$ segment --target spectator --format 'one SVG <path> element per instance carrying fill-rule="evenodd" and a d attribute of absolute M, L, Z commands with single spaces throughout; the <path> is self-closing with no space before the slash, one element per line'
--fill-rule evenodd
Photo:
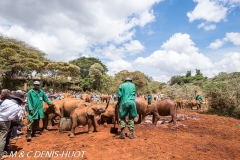
<path fill-rule="evenodd" d="M 21 106 L 20 106 L 24 101 L 24 96 L 22 93 L 18 92 L 17 92 L 10 95 L 8 96 L 13 99 L 5 99 L 2 103 L 0 109 L 0 146 L 0 159 L 3 153 L 6 142 L 6 137 L 9 131 L 11 123 L 11 121 L 16 121 L 15 117 L 17 116 L 21 109 Z"/>

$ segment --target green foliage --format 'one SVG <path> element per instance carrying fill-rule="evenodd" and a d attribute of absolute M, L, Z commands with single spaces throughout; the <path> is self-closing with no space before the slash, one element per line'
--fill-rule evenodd
<path fill-rule="evenodd" d="M 204 77 L 200 70 L 198 69 L 196 69 L 196 73 L 195 76 L 191 76 L 191 71 L 187 71 L 186 75 L 184 76 L 179 76 L 179 75 L 171 77 L 171 78 L 168 83 L 169 83 L 170 86 L 176 84 L 180 85 L 189 83 L 193 83 L 193 84 L 201 86 L 203 82 L 207 80 L 207 77 Z"/>
<path fill-rule="evenodd" d="M 107 94 L 108 93 L 117 93 L 119 85 L 118 81 L 113 77 L 105 74 L 102 76 L 101 82 L 102 84 L 101 93 Z"/>
<path fill-rule="evenodd" d="M 89 72 L 89 76 L 93 78 L 94 78 L 95 85 L 97 90 L 101 90 L 101 79 L 103 75 L 104 70 L 102 66 L 100 65 L 102 64 L 96 63 L 95 63 L 90 67 Z"/>
<path fill-rule="evenodd" d="M 80 79 L 80 85 L 82 89 L 82 91 L 86 92 L 87 91 L 92 91 L 93 90 L 92 87 L 93 89 L 94 79 L 90 77 L 86 77 L 88 78 Z"/>
<path fill-rule="evenodd" d="M 97 63 L 101 65 L 103 67 L 103 71 L 105 74 L 108 70 L 106 66 L 98 59 L 93 57 L 81 57 L 79 58 L 68 62 L 71 64 L 73 64 L 79 67 L 80 69 L 80 75 L 82 79 L 83 77 L 83 79 L 87 77 L 88 77 L 90 68 L 93 64 Z"/>
<path fill-rule="evenodd" d="M 183 84 L 181 85 L 175 84 L 171 86 L 169 85 L 165 85 L 161 91 L 165 96 L 166 97 L 173 99 L 182 98 L 185 100 L 189 101 L 196 98 L 196 92 L 202 96 L 204 99 L 205 97 L 205 93 L 203 92 L 202 91 L 201 87 L 198 86 L 190 83 L 191 84 Z"/>
<path fill-rule="evenodd" d="M 187 77 L 191 77 L 191 70 L 189 71 L 187 71 L 186 76 Z"/>
<path fill-rule="evenodd" d="M 228 74 L 223 72 L 222 72 L 218 74 L 219 75 L 207 81 L 203 84 L 203 88 L 208 98 L 209 104 L 211 108 L 209 113 L 215 113 L 221 115 L 229 116 L 233 117 L 240 118 L 240 108 L 239 110 L 240 104 L 240 78 L 240 74 L 236 72 Z"/>
<path fill-rule="evenodd" d="M 117 82 L 118 86 L 125 81 L 126 78 L 128 77 L 132 78 L 133 82 L 136 86 L 136 89 L 138 93 L 146 94 L 149 93 L 157 93 L 160 89 L 160 82 L 156 82 L 152 81 L 152 78 L 139 71 L 130 72 L 126 70 L 123 70 L 114 75 Z"/>

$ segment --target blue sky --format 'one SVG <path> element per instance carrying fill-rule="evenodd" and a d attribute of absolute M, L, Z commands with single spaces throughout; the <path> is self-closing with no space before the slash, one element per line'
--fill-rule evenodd
<path fill-rule="evenodd" d="M 122 70 L 134 71 L 138 70 L 158 81 L 167 82 L 173 75 L 183 75 L 190 70 L 195 74 L 195 69 L 200 69 L 205 76 L 212 77 L 216 75 L 220 72 L 240 72 L 240 0 L 149 0 L 145 1 L 133 0 L 101 0 L 97 1 L 93 0 L 86 1 L 82 0 L 57 0 L 49 1 L 45 0 L 39 1 L 35 0 L 31 1 L 25 0 L 18 1 L 10 0 L 0 0 L 0 34 L 19 39 L 42 50 L 47 54 L 49 59 L 56 61 L 67 61 L 75 59 L 82 56 L 94 57 L 99 58 L 102 62 L 106 64 L 109 70 L 108 74 L 113 75 Z"/>

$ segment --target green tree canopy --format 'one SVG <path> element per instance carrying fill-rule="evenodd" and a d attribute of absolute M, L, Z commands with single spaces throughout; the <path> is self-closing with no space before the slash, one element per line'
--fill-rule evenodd
<path fill-rule="evenodd" d="M 99 91 L 101 90 L 101 79 L 103 75 L 104 69 L 101 65 L 102 64 L 96 63 L 92 65 L 89 70 L 89 76 L 94 78 L 95 82 L 96 89 Z"/>
<path fill-rule="evenodd" d="M 103 68 L 103 72 L 106 73 L 108 70 L 106 66 L 98 59 L 93 57 L 81 57 L 79 58 L 68 62 L 71 64 L 73 64 L 79 67 L 80 69 L 80 75 L 82 79 L 83 77 L 83 79 L 89 76 L 89 71 L 91 66 L 96 63 L 100 64 Z"/>

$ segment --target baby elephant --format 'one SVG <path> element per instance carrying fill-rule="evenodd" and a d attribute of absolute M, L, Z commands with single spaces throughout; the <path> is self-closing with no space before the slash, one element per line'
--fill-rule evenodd
<path fill-rule="evenodd" d="M 75 133 L 75 128 L 80 125 L 85 126 L 83 125 L 88 125 L 88 133 L 92 133 L 91 129 L 93 125 L 94 129 L 93 132 L 97 132 L 95 117 L 96 119 L 96 116 L 99 116 L 107 110 L 109 104 L 109 100 L 106 106 L 106 107 L 101 106 L 101 105 L 89 103 L 84 103 L 79 105 L 78 108 L 74 109 L 71 114 L 70 116 L 72 123 L 71 129 L 70 138 L 73 138 Z"/>
<path fill-rule="evenodd" d="M 148 105 L 146 113 L 149 114 L 151 114 L 152 112 L 153 116 L 152 123 L 156 125 L 158 120 L 160 119 L 160 116 L 166 116 L 170 115 L 172 116 L 172 120 L 169 122 L 173 122 L 174 125 L 176 125 L 177 115 L 176 107 L 176 103 L 173 100 L 169 99 L 165 99 L 159 102 L 157 102 L 153 104 Z M 161 122 L 164 123 L 164 122 L 165 121 Z"/>

